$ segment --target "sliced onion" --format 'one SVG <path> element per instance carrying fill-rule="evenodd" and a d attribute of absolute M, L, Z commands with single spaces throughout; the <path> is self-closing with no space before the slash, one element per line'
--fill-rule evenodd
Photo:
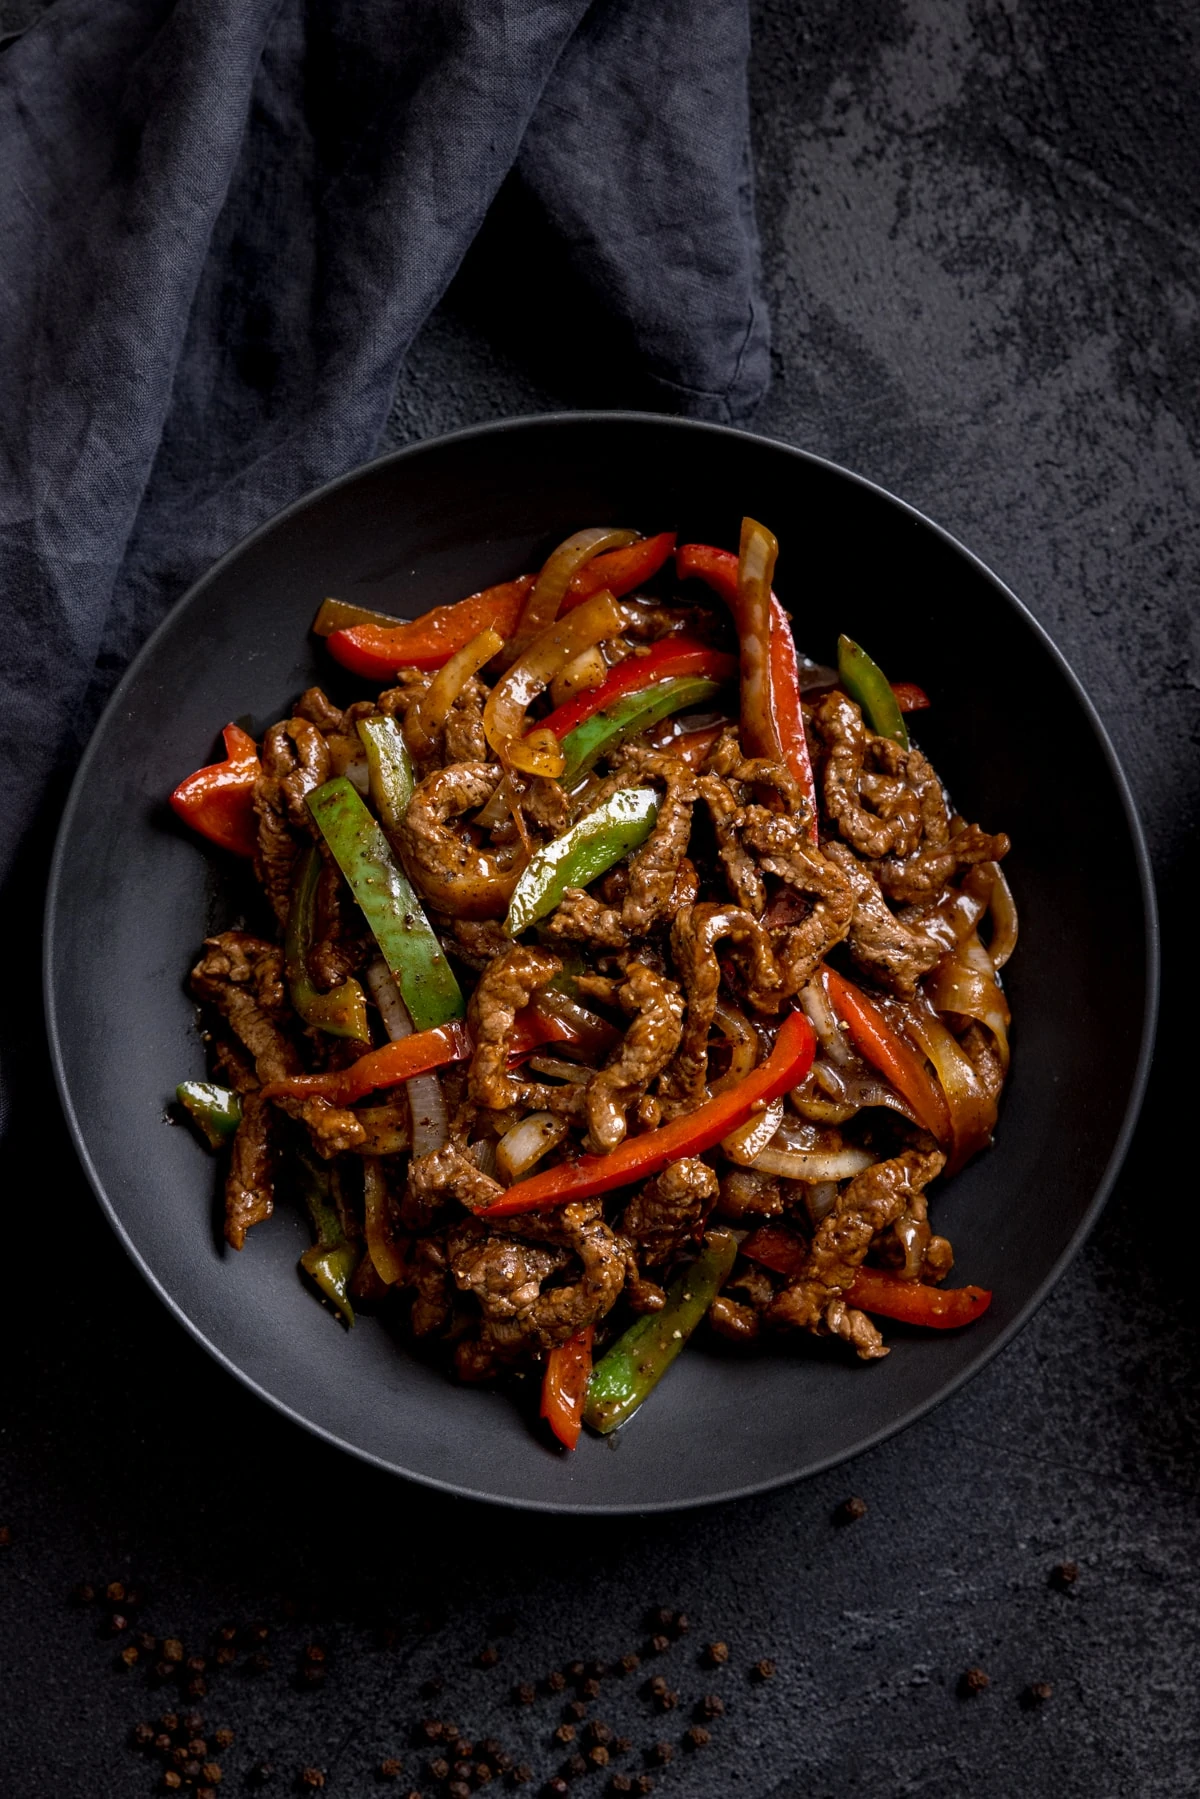
<path fill-rule="evenodd" d="M 912 1122 L 918 1122 L 909 1104 L 886 1082 L 874 1075 L 860 1076 L 822 1060 L 813 1068 L 813 1079 L 831 1099 L 856 1111 L 867 1107 L 887 1107 L 895 1110 Z"/>
<path fill-rule="evenodd" d="M 591 1076 L 592 1070 L 551 1056 L 534 1055 L 530 1057 L 528 1065 L 531 1070 L 573 1084 L 582 1085 L 587 1083 Z"/>
<path fill-rule="evenodd" d="M 563 599 L 575 573 L 597 555 L 606 550 L 623 547 L 638 540 L 638 533 L 626 529 L 609 527 L 591 527 L 577 532 L 559 544 L 546 561 L 528 597 L 515 630 L 509 641 L 507 652 L 511 662 L 520 657 L 537 636 L 556 620 Z"/>
<path fill-rule="evenodd" d="M 488 626 L 453 655 L 436 673 L 426 690 L 408 712 L 404 725 L 404 736 L 416 756 L 430 756 L 436 748 L 436 738 L 445 725 L 448 715 L 467 682 L 503 648 L 504 639 L 494 627 Z"/>
<path fill-rule="evenodd" d="M 548 988 L 539 993 L 531 1003 L 534 1012 L 557 1019 L 570 1028 L 574 1038 L 565 1041 L 557 1040 L 560 1051 L 576 1052 L 588 1056 L 607 1055 L 620 1039 L 621 1033 L 616 1027 L 556 989 Z"/>
<path fill-rule="evenodd" d="M 377 1273 L 385 1285 L 393 1285 L 402 1280 L 405 1271 L 403 1259 L 392 1240 L 388 1229 L 387 1188 L 378 1157 L 365 1157 L 363 1161 L 364 1221 L 369 1255 Z"/>
<path fill-rule="evenodd" d="M 951 955 L 943 958 L 924 985 L 931 1005 L 939 1012 L 951 1012 L 975 1019 L 984 1024 L 994 1035 L 1003 1070 L 1007 1072 L 1009 1061 L 1008 1027 L 1010 1022 L 1010 1010 L 997 980 L 993 960 L 974 931 Z"/>
<path fill-rule="evenodd" d="M 496 1158 L 497 1144 L 494 1138 L 486 1137 L 476 1141 L 469 1146 L 470 1152 L 480 1172 L 491 1178 L 496 1178 Z"/>
<path fill-rule="evenodd" d="M 555 707 L 562 705 L 579 693 L 593 690 L 602 685 L 609 673 L 609 665 L 599 645 L 593 645 L 571 661 L 553 679 L 550 686 L 550 698 Z"/>
<path fill-rule="evenodd" d="M 448 1117 L 438 1075 L 434 1070 L 405 1082 L 412 1123 L 412 1156 L 416 1159 L 435 1152 L 444 1147 L 448 1138 Z M 378 957 L 366 970 L 366 979 L 390 1040 L 396 1041 L 413 1034 L 412 1022 L 395 981 L 383 960 Z"/>
<path fill-rule="evenodd" d="M 905 1004 L 907 1031 L 933 1065 L 949 1106 L 952 1131 L 952 1147 L 947 1172 L 952 1173 L 963 1166 L 970 1157 L 989 1143 L 997 1115 L 997 1105 L 984 1091 L 972 1062 L 923 994 L 919 994 Z"/>
<path fill-rule="evenodd" d="M 719 1000 L 715 1008 L 714 1019 L 722 1033 L 731 1044 L 731 1061 L 726 1073 L 710 1084 L 709 1090 L 712 1095 L 721 1093 L 741 1083 L 758 1063 L 760 1052 L 759 1040 L 753 1025 L 737 1007 Z"/>
<path fill-rule="evenodd" d="M 486 739 L 504 764 L 525 772 L 557 777 L 565 765 L 557 740 L 550 731 L 535 731 L 524 737 L 527 709 L 566 665 L 606 637 L 618 635 L 623 621 L 621 608 L 608 590 L 601 591 L 541 632 L 493 689 L 485 707 L 483 720 Z"/>
<path fill-rule="evenodd" d="M 815 1229 L 835 1208 L 838 1194 L 837 1182 L 828 1181 L 810 1183 L 805 1190 L 805 1205 L 812 1223 Z"/>
<path fill-rule="evenodd" d="M 518 1179 L 544 1155 L 562 1141 L 569 1131 L 569 1122 L 549 1112 L 539 1111 L 530 1114 L 507 1132 L 499 1141 L 496 1151 L 496 1166 L 499 1177 L 510 1183 Z"/>
<path fill-rule="evenodd" d="M 766 1173 L 810 1183 L 836 1182 L 856 1176 L 874 1163 L 877 1158 L 862 1149 L 845 1148 L 834 1151 L 795 1151 L 768 1147 L 760 1153 L 753 1164 L 756 1169 Z"/>
<path fill-rule="evenodd" d="M 364 756 L 348 762 L 342 772 L 363 799 L 370 797 L 370 771 L 368 762 Z"/>
<path fill-rule="evenodd" d="M 809 982 L 799 995 L 801 1006 L 813 1027 L 823 1048 L 832 1061 L 846 1067 L 851 1066 L 856 1059 L 846 1035 L 835 1015 L 823 985 L 818 977 Z"/>
<path fill-rule="evenodd" d="M 999 865 L 991 864 L 995 869 L 995 878 L 991 894 L 990 908 L 994 930 L 987 950 L 997 972 L 1006 964 L 1016 945 L 1018 934 L 1018 915 L 1012 891 Z"/>
<path fill-rule="evenodd" d="M 781 1096 L 726 1136 L 721 1143 L 722 1152 L 732 1161 L 743 1166 L 750 1166 L 775 1138 L 783 1118 L 784 1102 Z"/>

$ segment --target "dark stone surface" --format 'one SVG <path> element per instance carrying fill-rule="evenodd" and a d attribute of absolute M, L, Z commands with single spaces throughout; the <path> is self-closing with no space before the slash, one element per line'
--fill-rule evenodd
<path fill-rule="evenodd" d="M 727 1701 L 709 1747 L 666 1768 L 655 1789 L 673 1799 L 704 1793 L 942 1799 L 1197 1793 L 1198 1342 L 1189 1246 L 1194 1182 L 1180 1174 L 1179 1086 L 1161 1069 L 1125 1175 L 1094 1237 L 1025 1334 L 964 1392 L 898 1439 L 805 1486 L 711 1513 L 606 1523 L 517 1518 L 427 1497 L 336 1457 L 251 1401 L 170 1322 L 130 1270 L 49 1124 L 49 1173 L 6 1174 L 9 1249 L 0 1511 L 13 1539 L 0 1553 L 0 1790 L 23 1798 L 151 1793 L 156 1773 L 124 1745 L 130 1726 L 178 1704 L 143 1668 L 118 1674 L 97 1613 L 67 1604 L 75 1581 L 131 1580 L 144 1590 L 143 1627 L 202 1651 L 224 1621 L 269 1623 L 269 1671 L 213 1673 L 200 1712 L 239 1733 L 223 1761 L 226 1793 L 267 1756 L 283 1792 L 306 1763 L 329 1769 L 329 1794 L 366 1795 L 381 1756 L 401 1754 L 409 1776 L 390 1791 L 431 1791 L 407 1732 L 418 1715 L 451 1716 L 473 1737 L 495 1733 L 543 1779 L 567 1752 L 550 1746 L 559 1704 L 511 1705 L 512 1682 L 639 1643 L 647 1603 L 685 1607 L 693 1629 L 663 1660 L 680 1708 L 656 1718 L 634 1679 L 606 1680 L 594 1711 L 643 1744 L 683 1733 L 693 1699 L 714 1690 Z M 1196 877 L 1200 392 L 1198 348 L 1200 25 L 1185 1 L 1139 7 L 989 0 L 970 6 L 775 1 L 757 7 L 754 96 L 764 249 L 775 328 L 775 385 L 757 427 L 859 469 L 930 513 L 988 561 L 1046 624 L 1090 689 L 1131 777 L 1156 861 L 1167 928 L 1167 1017 L 1186 1018 L 1192 972 L 1180 952 Z M 561 290 L 543 294 L 531 324 L 509 277 L 497 311 L 496 241 L 526 225 L 499 220 L 417 345 L 396 400 L 391 439 L 399 443 L 489 416 L 626 398 L 621 376 Z M 500 1609 L 516 1616 L 496 1669 L 472 1666 Z M 293 1683 L 303 1646 L 326 1646 L 329 1675 L 315 1692 Z M 699 1644 L 727 1639 L 730 1664 L 714 1674 L 695 1666 Z M 960 1699 L 958 1677 L 973 1663 L 991 1676 L 986 1692 Z M 833 1510 L 850 1493 L 865 1497 L 868 1515 L 839 1528 Z M 1066 1558 L 1080 1566 L 1067 1592 L 1047 1580 Z M 756 1686 L 747 1671 L 764 1654 L 779 1672 Z M 1020 1699 L 1039 1680 L 1055 1689 L 1041 1707 Z M 434 1671 L 447 1681 L 437 1701 L 417 1693 Z M 1012 727 L 1036 734 L 1015 690 Z M 553 340 L 544 323 L 555 309 L 571 328 Z"/>

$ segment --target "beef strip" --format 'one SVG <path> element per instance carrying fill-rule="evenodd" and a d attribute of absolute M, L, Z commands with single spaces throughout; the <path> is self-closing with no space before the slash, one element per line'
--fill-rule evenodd
<path fill-rule="evenodd" d="M 962 868 L 989 861 L 999 861 L 1009 852 L 1010 841 L 1006 834 L 989 835 L 976 825 L 964 825 L 953 832 L 944 847 L 927 846 L 906 859 L 889 857 L 879 863 L 874 871 L 880 887 L 887 898 L 897 903 L 916 902 L 926 899 L 955 879 Z"/>
<path fill-rule="evenodd" d="M 260 755 L 262 771 L 255 781 L 254 806 L 258 821 L 255 872 L 281 925 L 286 925 L 293 889 L 296 862 L 301 846 L 317 834 L 304 800 L 306 795 L 329 778 L 330 766 L 327 745 L 317 728 L 306 718 L 293 717 L 276 724 L 265 734 Z"/>
<path fill-rule="evenodd" d="M 437 912 L 431 914 L 431 920 L 444 947 L 460 961 L 479 972 L 485 970 L 492 960 L 512 947 L 512 941 L 498 920 L 489 919 L 477 921 L 453 918 Z"/>
<path fill-rule="evenodd" d="M 722 1175 L 716 1211 L 721 1218 L 735 1225 L 752 1223 L 766 1217 L 782 1216 L 785 1209 L 782 1189 L 778 1178 L 749 1167 L 732 1167 Z"/>
<path fill-rule="evenodd" d="M 410 1162 L 407 1188 L 401 1210 L 402 1219 L 408 1228 L 421 1228 L 436 1221 L 442 1214 L 447 1202 L 454 1201 L 472 1211 L 482 1208 L 499 1197 L 505 1191 L 500 1182 L 482 1172 L 472 1155 L 459 1144 L 451 1142 L 443 1148 Z"/>
<path fill-rule="evenodd" d="M 249 1228 L 269 1218 L 273 1210 L 275 1155 L 272 1108 L 257 1092 L 243 1096 L 241 1120 L 234 1136 L 224 1190 L 224 1235 L 231 1248 L 241 1251 Z"/>
<path fill-rule="evenodd" d="M 477 1104 L 494 1110 L 517 1105 L 571 1117 L 582 1116 L 585 1104 L 584 1089 L 578 1085 L 552 1086 L 523 1080 L 507 1072 L 509 1045 L 515 1015 L 561 972 L 562 962 L 547 949 L 517 944 L 495 958 L 481 976 L 469 1003 L 468 1019 L 475 1045 L 468 1071 L 468 1097 Z"/>
<path fill-rule="evenodd" d="M 683 978 L 687 1001 L 686 1020 L 679 1054 L 663 1086 L 677 1110 L 690 1110 L 703 1099 L 707 1078 L 707 1044 L 715 1016 L 722 976 L 714 945 L 727 937 L 746 955 L 748 986 L 752 999 L 770 1004 L 781 982 L 767 933 L 757 919 L 742 908 L 706 902 L 679 911 L 672 926 L 671 941 L 675 962 Z"/>
<path fill-rule="evenodd" d="M 479 1340 L 486 1352 L 503 1361 L 526 1349 L 550 1349 L 605 1316 L 617 1299 L 625 1280 L 628 1248 L 604 1221 L 598 1201 L 574 1202 L 550 1214 L 526 1216 L 490 1234 L 480 1220 L 466 1220 L 452 1228 L 448 1239 L 450 1259 L 459 1288 L 474 1293 L 485 1316 Z M 577 1279 L 546 1289 L 542 1284 L 548 1275 L 579 1264 Z M 567 1253 L 567 1260 L 538 1258 L 536 1251 L 541 1246 Z M 519 1248 L 508 1247 L 518 1237 Z"/>
<path fill-rule="evenodd" d="M 255 1061 L 255 1075 L 261 1084 L 282 1080 L 303 1071 L 299 1053 L 280 1025 L 292 1018 L 283 981 L 282 952 L 275 946 L 246 932 L 230 931 L 205 941 L 205 955 L 191 973 L 192 992 L 219 1011 Z M 324 1097 L 295 1098 L 289 1095 L 274 1102 L 307 1125 L 317 1150 L 325 1159 L 362 1143 L 365 1133 L 352 1112 L 333 1106 Z"/>
<path fill-rule="evenodd" d="M 709 1309 L 707 1320 L 711 1328 L 728 1341 L 741 1345 L 757 1343 L 761 1335 L 760 1317 L 754 1308 L 735 1299 L 726 1293 L 720 1293 L 714 1299 Z"/>
<path fill-rule="evenodd" d="M 917 981 L 935 965 L 943 951 L 925 932 L 900 920 L 892 913 L 871 871 L 844 843 L 830 842 L 823 847 L 827 860 L 836 864 L 846 876 L 852 890 L 854 905 L 846 940 L 852 957 L 867 973 L 899 995 L 909 997 L 915 990 Z"/>
<path fill-rule="evenodd" d="M 705 1162 L 696 1158 L 681 1158 L 647 1182 L 626 1206 L 621 1219 L 621 1231 L 628 1237 L 641 1265 L 658 1268 L 670 1262 L 698 1232 L 718 1192 L 718 1178 Z"/>
<path fill-rule="evenodd" d="M 319 686 L 312 686 L 303 693 L 294 708 L 294 714 L 311 722 L 323 736 L 341 734 L 346 730 L 344 712 L 333 703 Z"/>
<path fill-rule="evenodd" d="M 483 714 L 490 691 L 477 677 L 471 676 L 461 689 L 447 717 L 443 736 L 445 761 L 450 762 L 485 762 L 489 752 L 483 725 Z"/>
<path fill-rule="evenodd" d="M 742 843 L 739 828 L 744 816 L 743 803 L 721 777 L 711 772 L 700 776 L 697 784 L 710 816 L 727 885 L 734 902 L 755 917 L 761 917 L 766 905 L 766 886 L 756 860 Z"/>
<path fill-rule="evenodd" d="M 683 1003 L 678 986 L 639 961 L 630 962 L 616 996 L 623 1010 L 632 1016 L 622 1041 L 603 1069 L 591 1076 L 586 1089 L 586 1108 L 592 1147 L 600 1154 L 614 1149 L 626 1136 L 626 1111 L 641 1099 L 649 1085 L 676 1053 L 682 1031 Z"/>
<path fill-rule="evenodd" d="M 443 1332 L 450 1323 L 453 1309 L 455 1288 L 443 1237 L 437 1234 L 415 1238 L 407 1268 L 407 1284 L 415 1290 L 410 1317 L 410 1326 L 415 1337 L 426 1338 Z"/>
<path fill-rule="evenodd" d="M 621 949 L 668 916 L 677 879 L 686 855 L 690 834 L 692 808 L 700 793 L 693 772 L 678 758 L 636 742 L 622 748 L 608 781 L 590 798 L 584 814 L 596 809 L 616 781 L 616 788 L 656 780 L 665 786 L 654 828 L 645 842 L 628 860 L 628 885 L 619 911 L 602 903 L 581 889 L 569 889 L 547 924 L 548 934 L 567 940 L 589 942 L 604 948 Z"/>
<path fill-rule="evenodd" d="M 330 857 L 325 857 L 318 881 L 314 940 L 307 956 L 308 972 L 319 991 L 330 991 L 363 968 L 373 951 L 365 939 L 361 913 L 355 905 L 337 866 Z"/>
<path fill-rule="evenodd" d="M 757 806 L 746 807 L 742 836 L 745 844 L 757 854 L 762 870 L 775 875 L 804 897 L 810 906 L 805 918 L 771 935 L 782 978 L 780 997 L 790 996 L 805 986 L 826 954 L 847 935 L 854 912 L 854 891 L 844 870 L 821 854 L 807 839 L 803 820 L 784 817 Z"/>
<path fill-rule="evenodd" d="M 892 1159 L 873 1165 L 848 1183 L 840 1193 L 835 1208 L 816 1229 L 803 1271 L 776 1296 L 766 1312 L 769 1324 L 839 1336 L 852 1345 L 861 1359 L 877 1359 L 888 1352 L 877 1329 L 863 1314 L 847 1306 L 843 1297 L 874 1238 L 894 1223 L 945 1165 L 943 1153 L 907 1150 Z"/>

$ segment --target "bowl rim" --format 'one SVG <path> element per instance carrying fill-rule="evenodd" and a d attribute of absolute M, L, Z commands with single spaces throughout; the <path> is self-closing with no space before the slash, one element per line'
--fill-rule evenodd
<path fill-rule="evenodd" d="M 1154 1052 L 1160 989 L 1160 931 L 1152 865 L 1131 787 L 1094 702 L 1047 631 L 1013 591 L 973 552 L 937 522 L 878 483 L 816 453 L 744 428 L 643 411 L 591 409 L 531 414 L 481 422 L 385 452 L 304 493 L 240 538 L 173 601 L 126 668 L 95 724 L 71 782 L 56 835 L 43 915 L 42 989 L 47 1038 L 58 1097 L 79 1162 L 121 1246 L 151 1290 L 200 1347 L 243 1386 L 278 1413 L 329 1445 L 375 1468 L 438 1493 L 518 1511 L 596 1516 L 624 1516 L 694 1510 L 764 1494 L 818 1475 L 874 1448 L 918 1421 L 973 1379 L 1027 1326 L 1081 1249 L 1106 1204 L 1129 1148 L 1144 1099 Z M 930 1395 L 863 1438 L 849 1455 L 836 1451 L 803 1469 L 776 1474 L 715 1494 L 627 1504 L 528 1499 L 471 1488 L 396 1463 L 346 1439 L 308 1417 L 260 1383 L 210 1339 L 148 1265 L 115 1209 L 93 1162 L 69 1090 L 55 1003 L 55 925 L 60 885 L 78 807 L 105 728 L 177 616 L 246 551 L 291 518 L 324 501 L 339 489 L 379 470 L 456 443 L 566 427 L 644 426 L 765 446 L 865 489 L 929 530 L 970 563 L 1027 624 L 1068 682 L 1098 743 L 1124 813 L 1134 853 L 1145 932 L 1145 996 L 1137 1060 L 1119 1130 L 1103 1174 L 1071 1238 L 1034 1291 L 977 1357 Z"/>

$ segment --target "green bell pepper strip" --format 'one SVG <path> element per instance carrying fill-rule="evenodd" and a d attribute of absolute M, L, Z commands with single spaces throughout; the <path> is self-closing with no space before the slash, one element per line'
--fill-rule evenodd
<path fill-rule="evenodd" d="M 337 777 L 306 795 L 308 806 L 368 922 L 387 965 L 397 983 L 417 1033 L 464 1015 L 462 992 L 408 878 L 397 864 L 384 832 L 346 777 Z"/>
<path fill-rule="evenodd" d="M 333 1035 L 369 1044 L 371 1039 L 364 991 L 358 981 L 350 977 L 330 992 L 320 992 L 308 973 L 307 956 L 315 935 L 316 899 L 322 864 L 321 854 L 314 843 L 306 852 L 289 913 L 284 942 L 285 970 L 292 1006 L 304 1023 Z"/>
<path fill-rule="evenodd" d="M 584 1408 L 584 1422 L 599 1433 L 607 1436 L 634 1413 L 665 1374 L 705 1315 L 731 1270 L 737 1254 L 737 1239 L 731 1231 L 719 1228 L 707 1232 L 698 1260 L 669 1286 L 665 1306 L 657 1312 L 643 1314 L 607 1351 L 592 1372 Z"/>
<path fill-rule="evenodd" d="M 567 887 L 585 887 L 649 837 L 657 818 L 658 798 L 649 788 L 622 788 L 553 842 L 536 852 L 522 873 L 514 889 L 504 928 L 514 938 L 558 906 Z"/>
<path fill-rule="evenodd" d="M 838 639 L 838 670 L 841 683 L 850 697 L 858 703 L 871 730 L 877 735 L 891 739 L 905 749 L 909 748 L 909 738 L 897 697 L 882 670 L 860 646 L 843 634 Z"/>
<path fill-rule="evenodd" d="M 393 717 L 381 716 L 359 721 L 357 729 L 367 756 L 371 798 L 387 832 L 394 835 L 403 823 L 416 783 L 412 760 L 400 729 Z"/>
<path fill-rule="evenodd" d="M 241 1121 L 242 1109 L 240 1098 L 235 1092 L 218 1084 L 202 1081 L 186 1081 L 176 1087 L 176 1098 L 211 1148 L 216 1150 L 231 1139 Z"/>
<path fill-rule="evenodd" d="M 359 1251 L 347 1238 L 333 1197 L 330 1173 L 301 1150 L 296 1156 L 300 1171 L 300 1186 L 316 1241 L 300 1258 L 300 1266 L 343 1317 L 349 1327 L 356 1321 L 348 1294 L 349 1284 L 360 1259 Z"/>
<path fill-rule="evenodd" d="M 566 762 L 559 780 L 566 786 L 588 771 L 602 754 L 610 754 L 628 738 L 673 713 L 700 704 L 714 696 L 721 689 L 718 681 L 700 676 L 683 676 L 660 681 L 648 688 L 626 695 L 582 723 L 562 740 L 561 748 Z"/>

